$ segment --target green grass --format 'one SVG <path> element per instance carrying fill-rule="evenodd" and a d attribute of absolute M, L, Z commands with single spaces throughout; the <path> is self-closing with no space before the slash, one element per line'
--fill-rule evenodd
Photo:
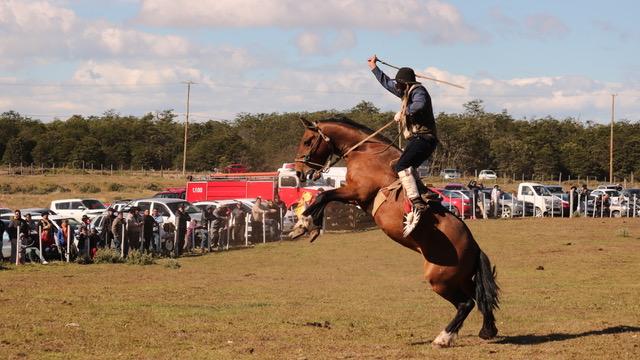
<path fill-rule="evenodd" d="M 477 338 L 482 316 L 475 309 L 461 330 L 457 348 L 433 350 L 429 343 L 454 316 L 454 308 L 430 290 L 423 278 L 421 257 L 393 242 L 379 231 L 324 235 L 312 244 L 303 241 L 274 243 L 243 250 L 181 258 L 179 268 L 168 263 L 176 260 L 162 259 L 150 266 L 131 266 L 124 264 L 83 265 L 56 263 L 21 267 L 0 271 L 0 300 L 2 316 L 0 323 L 0 353 L 10 358 L 192 359 L 345 359 L 453 359 L 637 358 L 640 354 L 640 238 L 640 221 L 633 219 L 531 219 L 525 220 L 468 222 L 476 238 L 498 269 L 498 280 L 503 290 L 501 309 L 496 313 L 500 338 L 487 342 Z M 616 229 L 628 228 L 629 237 L 616 236 Z"/>

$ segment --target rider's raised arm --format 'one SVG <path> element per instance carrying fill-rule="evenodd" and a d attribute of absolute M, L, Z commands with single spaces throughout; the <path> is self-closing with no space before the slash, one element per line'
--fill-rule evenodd
<path fill-rule="evenodd" d="M 376 78 L 381 84 L 386 89 L 393 94 L 401 98 L 402 98 L 402 93 L 396 89 L 395 84 L 395 80 L 392 79 L 387 76 L 380 68 L 376 66 L 376 67 L 371 70 L 373 74 L 374 74 Z"/>

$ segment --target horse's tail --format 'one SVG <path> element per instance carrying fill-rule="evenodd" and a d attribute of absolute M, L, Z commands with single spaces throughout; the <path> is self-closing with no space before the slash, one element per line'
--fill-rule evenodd
<path fill-rule="evenodd" d="M 492 267 L 490 260 L 484 252 L 481 249 L 479 252 L 476 272 L 474 280 L 475 282 L 475 299 L 477 303 L 479 311 L 485 316 L 492 316 L 493 311 L 499 308 L 499 295 L 500 289 L 496 281 L 496 271 L 495 266 Z"/>

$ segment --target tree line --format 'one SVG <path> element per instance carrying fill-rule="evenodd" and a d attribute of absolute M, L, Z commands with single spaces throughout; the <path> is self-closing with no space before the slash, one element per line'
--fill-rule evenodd
<path fill-rule="evenodd" d="M 534 174 L 552 176 L 562 173 L 565 177 L 604 177 L 608 175 L 609 163 L 609 125 L 578 121 L 573 118 L 557 119 L 550 117 L 534 119 L 515 119 L 505 111 L 498 113 L 486 112 L 480 99 L 464 104 L 465 112 L 457 114 L 441 113 L 436 116 L 440 145 L 432 157 L 431 168 L 434 172 L 451 167 L 470 173 L 482 169 L 493 169 L 503 174 L 529 177 Z M 45 123 L 10 111 L 0 114 L 0 158 L 3 164 L 45 166 L 78 166 L 82 163 L 99 167 L 161 169 L 181 168 L 184 136 L 184 123 L 172 110 L 157 113 L 150 113 L 141 117 L 123 116 L 113 111 L 106 112 L 101 116 L 77 116 Z M 191 171 L 209 171 L 234 163 L 245 164 L 251 171 L 270 171 L 293 159 L 298 141 L 303 131 L 299 121 L 300 115 L 314 121 L 341 114 L 374 129 L 390 121 L 394 114 L 390 112 L 383 112 L 370 103 L 364 101 L 345 111 L 330 110 L 307 113 L 282 113 L 240 114 L 232 121 L 210 121 L 188 124 L 187 169 Z M 616 177 L 623 178 L 640 171 L 640 122 L 620 121 L 614 125 L 614 169 Z M 389 128 L 384 134 L 390 139 L 398 140 L 398 130 Z"/>

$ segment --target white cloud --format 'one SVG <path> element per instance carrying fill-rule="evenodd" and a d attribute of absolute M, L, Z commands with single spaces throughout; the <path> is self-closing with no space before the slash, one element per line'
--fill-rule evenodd
<path fill-rule="evenodd" d="M 332 55 L 340 51 L 353 48 L 356 44 L 355 34 L 352 31 L 344 29 L 334 33 L 323 33 L 307 31 L 298 34 L 294 42 L 299 52 L 303 55 L 323 55 L 327 56 Z"/>
<path fill-rule="evenodd" d="M 249 28 L 272 27 L 278 28 L 333 29 L 361 29 L 381 31 L 405 31 L 418 33 L 426 41 L 436 43 L 471 42 L 481 40 L 483 36 L 463 19 L 457 8 L 440 0 L 406 0 L 401 2 L 390 0 L 326 0 L 322 2 L 315 2 L 292 0 L 201 0 L 197 2 L 190 2 L 170 0 L 143 0 L 138 19 L 143 23 L 156 26 L 220 28 Z"/>
<path fill-rule="evenodd" d="M 79 18 L 72 10 L 44 1 L 27 1 L 7 0 L 0 3 L 0 69 L 5 68 L 27 67 L 35 63 L 46 63 L 58 61 L 73 61 L 95 59 L 121 59 L 136 60 L 153 58 L 157 61 L 170 59 L 174 61 L 188 59 L 194 62 L 202 61 L 203 66 L 205 61 L 219 64 L 223 62 L 235 68 L 250 66 L 254 64 L 246 50 L 226 45 L 216 46 L 209 44 L 199 45 L 193 44 L 186 38 L 170 34 L 153 34 L 103 20 L 90 20 Z M 216 60 L 221 55 L 225 61 Z"/>

